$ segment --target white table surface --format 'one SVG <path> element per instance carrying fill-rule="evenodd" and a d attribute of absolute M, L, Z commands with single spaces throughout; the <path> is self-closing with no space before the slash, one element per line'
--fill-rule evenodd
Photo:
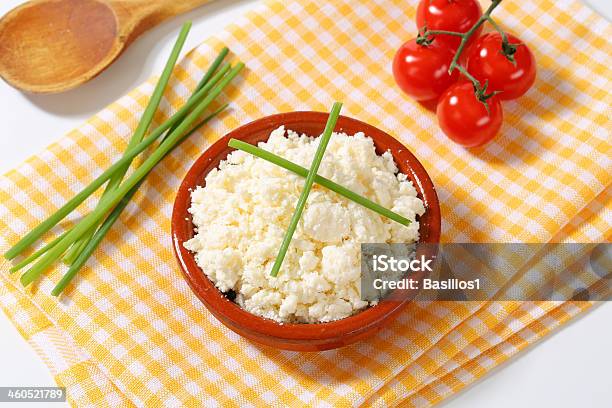
<path fill-rule="evenodd" d="M 184 16 L 165 23 L 142 37 L 109 69 L 91 82 L 71 92 L 52 96 L 26 96 L 0 81 L 0 109 L 4 130 L 0 140 L 0 173 L 3 173 L 38 151 L 126 92 L 161 70 L 182 21 L 190 18 L 195 24 L 184 49 L 190 49 L 231 21 L 234 15 L 250 9 L 258 1 L 240 0 L 224 0 L 214 2 Z M 446 408 L 504 407 L 607 408 L 612 406 L 612 349 L 612 304 L 606 303 L 583 316 L 510 362 L 495 370 L 483 379 L 442 404 Z M 49 371 L 4 315 L 0 312 L 0 386 L 51 386 L 55 384 Z M 587 0 L 589 4 L 608 18 L 612 19 L 612 3 L 608 0 Z M 0 3 L 0 16 L 24 1 L 5 0 Z M 17 407 L 43 406 L 39 404 L 19 403 Z M 66 404 L 54 403 L 57 408 Z"/>

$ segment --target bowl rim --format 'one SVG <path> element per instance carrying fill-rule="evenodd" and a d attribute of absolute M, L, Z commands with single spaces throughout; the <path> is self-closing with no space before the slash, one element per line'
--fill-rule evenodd
<path fill-rule="evenodd" d="M 281 323 L 251 313 L 243 309 L 220 292 L 196 263 L 194 255 L 182 245 L 192 233 L 186 226 L 186 221 L 192 217 L 187 211 L 191 203 L 191 192 L 194 187 L 203 184 L 204 178 L 212 169 L 204 172 L 212 163 L 226 158 L 229 153 L 236 150 L 228 147 L 228 143 L 231 138 L 244 139 L 250 134 L 268 129 L 272 131 L 282 125 L 291 130 L 291 124 L 303 122 L 320 122 L 324 128 L 329 112 L 296 111 L 270 115 L 245 124 L 231 131 L 211 145 L 191 166 L 180 185 L 173 208 L 171 223 L 172 245 L 182 273 L 192 290 L 212 314 L 233 330 L 237 327 L 256 336 L 266 336 L 285 341 L 310 341 L 333 340 L 365 331 L 398 312 L 411 300 L 382 302 L 346 318 L 330 322 L 318 323 Z M 420 224 L 421 243 L 438 243 L 440 238 L 441 220 L 438 197 L 432 181 L 427 172 L 418 159 L 399 141 L 380 129 L 359 120 L 341 115 L 334 131 L 339 132 L 348 124 L 358 128 L 376 143 L 383 143 L 389 146 L 395 161 L 405 161 L 411 174 L 404 173 L 411 179 L 425 206 L 426 211 L 419 221 L 426 217 L 428 232 L 425 240 L 421 230 L 424 224 Z"/>

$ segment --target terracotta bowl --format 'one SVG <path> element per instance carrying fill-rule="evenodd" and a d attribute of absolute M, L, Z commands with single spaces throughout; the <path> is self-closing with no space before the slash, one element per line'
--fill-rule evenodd
<path fill-rule="evenodd" d="M 188 209 L 190 205 L 190 190 L 199 185 L 204 185 L 206 175 L 234 150 L 228 147 L 228 142 L 232 137 L 254 144 L 268 139 L 270 132 L 282 125 L 297 132 L 312 135 L 320 135 L 324 129 L 329 113 L 311 112 L 291 112 L 266 117 L 247 124 L 231 132 L 211 146 L 191 167 L 179 189 L 174 206 L 172 218 L 172 236 L 174 250 L 184 276 L 193 291 L 213 315 L 231 330 L 253 341 L 277 348 L 298 351 L 317 351 L 341 347 L 373 335 L 391 321 L 407 304 L 410 300 L 382 302 L 353 316 L 333 322 L 317 324 L 281 324 L 252 314 L 242 309 L 220 292 L 197 265 L 193 254 L 184 248 L 183 243 L 193 237 L 194 229 Z M 379 155 L 390 149 L 399 169 L 411 179 L 427 210 L 420 220 L 420 243 L 438 243 L 440 235 L 440 212 L 437 194 L 430 178 L 422 165 L 410 151 L 398 141 L 386 133 L 368 124 L 346 117 L 340 117 L 336 129 L 351 135 L 361 131 L 373 139 Z"/>

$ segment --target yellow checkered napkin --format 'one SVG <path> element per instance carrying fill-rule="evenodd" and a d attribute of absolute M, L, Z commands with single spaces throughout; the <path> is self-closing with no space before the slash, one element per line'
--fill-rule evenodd
<path fill-rule="evenodd" d="M 52 271 L 30 290 L 23 290 L 4 262 L 0 276 L 0 305 L 30 344 L 38 351 L 75 405 L 164 406 L 355 405 L 386 405 L 429 406 L 454 393 L 592 305 L 588 303 L 518 302 L 413 302 L 401 316 L 375 338 L 338 350 L 308 354 L 279 351 L 249 343 L 217 322 L 197 300 L 183 280 L 172 256 L 169 220 L 176 187 L 194 159 L 214 141 L 237 125 L 277 112 L 297 110 L 327 110 L 334 99 L 345 101 L 345 114 L 373 124 L 396 136 L 418 156 L 435 182 L 442 206 L 444 241 L 506 242 L 609 241 L 612 222 L 610 132 L 611 104 L 612 26 L 577 1 L 504 2 L 494 15 L 503 26 L 519 35 L 535 52 L 539 66 L 538 79 L 532 90 L 518 101 L 504 104 L 505 120 L 500 137 L 478 152 L 469 152 L 449 142 L 437 127 L 434 115 L 400 93 L 390 73 L 390 61 L 400 44 L 417 33 L 413 20 L 417 0 L 268 1 L 189 54 L 178 67 L 157 119 L 158 123 L 183 103 L 223 43 L 248 66 L 244 78 L 228 91 L 233 111 L 192 137 L 156 168 L 74 285 L 59 301 L 48 294 L 62 271 Z M 2 252 L 84 186 L 120 155 L 153 88 L 153 79 L 111 105 L 64 138 L 0 179 L 0 248 Z M 52 232 L 57 235 L 96 205 L 92 199 Z"/>

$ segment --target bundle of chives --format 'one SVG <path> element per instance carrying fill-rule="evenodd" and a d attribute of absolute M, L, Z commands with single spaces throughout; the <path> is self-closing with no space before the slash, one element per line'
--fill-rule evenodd
<path fill-rule="evenodd" d="M 128 151 L 140 142 L 146 133 L 158 108 L 181 50 L 184 44 L 191 26 L 191 22 L 188 22 L 183 25 L 181 30 L 160 78 L 157 83 L 148 104 L 145 109 L 138 125 L 127 145 L 126 151 Z M 103 193 L 102 198 L 115 189 L 121 182 L 131 164 L 131 160 L 116 171 L 109 180 Z M 94 227 L 78 241 L 74 244 L 70 251 L 66 255 L 65 260 L 69 265 L 78 255 L 79 251 L 93 234 L 96 228 Z"/>
<path fill-rule="evenodd" d="M 21 276 L 21 283 L 26 287 L 35 280 L 61 256 L 65 250 L 87 231 L 103 219 L 107 212 L 113 209 L 119 202 L 140 180 L 144 178 L 155 165 L 166 155 L 203 112 L 208 107 L 230 82 L 243 69 L 244 64 L 238 63 L 210 92 L 159 146 L 117 189 L 109 193 L 105 199 L 101 200 L 95 210 L 86 216 L 57 243 L 54 247 L 50 249 L 27 271 Z"/>
<path fill-rule="evenodd" d="M 125 152 L 123 156 L 106 170 L 79 193 L 53 214 L 27 234 L 3 255 L 8 259 L 13 259 L 57 224 L 100 187 L 120 168 L 146 149 L 168 130 L 184 119 L 186 114 L 190 112 L 197 105 L 202 103 L 203 99 L 208 93 L 226 74 L 230 67 L 226 65 L 225 70 L 221 69 L 203 88 L 196 92 L 192 98 L 169 119 L 152 132 L 131 150 Z"/>
<path fill-rule="evenodd" d="M 137 143 L 141 141 L 149 126 L 158 107 L 165 88 L 169 80 L 172 70 L 175 65 L 191 24 L 189 21 L 183 27 L 160 79 L 138 126 L 128 145 L 127 150 L 134 147 Z M 98 226 L 96 225 L 75 243 L 67 253 L 64 258 L 67 264 L 71 264 L 75 262 L 80 253 L 86 246 L 89 240 L 91 240 Z M 189 100 L 193 99 L 196 92 L 203 88 L 212 78 L 215 73 L 230 50 L 224 47 L 196 87 L 194 93 L 190 96 Z M 129 162 L 112 176 L 102 196 L 103 197 L 118 186 L 129 168 Z M 180 121 L 167 132 L 171 133 Z"/>
<path fill-rule="evenodd" d="M 100 226 L 92 237 L 86 241 L 84 247 L 81 249 L 76 258 L 72 263 L 69 269 L 51 292 L 53 296 L 59 296 L 86 263 L 118 218 L 145 179 L 143 178 L 129 191 L 127 195 L 123 197 L 119 203 L 112 211 Z M 206 123 L 227 108 L 227 103 L 214 112 L 193 128 L 183 139 L 184 140 Z"/>
<path fill-rule="evenodd" d="M 53 295 L 59 295 L 79 271 L 105 236 L 151 170 L 175 147 L 203 125 L 225 109 L 227 105 L 221 107 L 194 126 L 195 122 L 243 68 L 245 64 L 239 63 L 232 68 L 228 63 L 219 68 L 228 51 L 225 47 L 206 73 L 185 105 L 147 137 L 143 138 L 159 105 L 161 98 L 190 27 L 188 22 L 183 28 L 143 116 L 122 157 L 84 189 L 55 213 L 27 234 L 4 255 L 8 259 L 13 259 L 52 228 L 107 181 L 109 181 L 106 189 L 94 210 L 72 229 L 66 232 L 41 249 L 11 268 L 11 272 L 18 270 L 39 259 L 33 267 L 22 275 L 21 282 L 25 287 L 36 279 L 69 248 L 73 246 L 66 259 L 71 262 L 71 268 L 53 290 Z M 166 135 L 152 154 L 126 179 L 122 181 L 133 159 L 164 134 Z"/>

